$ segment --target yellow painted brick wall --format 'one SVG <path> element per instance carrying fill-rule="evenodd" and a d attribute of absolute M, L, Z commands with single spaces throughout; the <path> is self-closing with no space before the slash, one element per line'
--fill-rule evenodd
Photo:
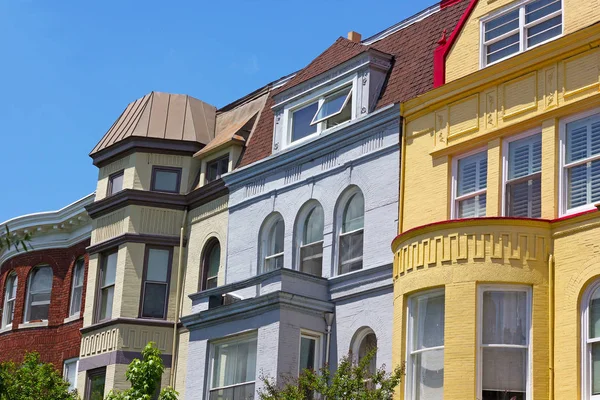
<path fill-rule="evenodd" d="M 180 193 L 184 194 L 189 192 L 191 184 L 199 171 L 199 162 L 190 156 L 173 155 L 152 153 L 135 153 L 132 156 L 135 161 L 133 188 L 141 190 L 150 190 L 151 184 L 152 170 L 153 166 L 159 166 L 181 168 L 182 170 L 181 178 Z"/>
<path fill-rule="evenodd" d="M 455 80 L 479 70 L 480 58 L 480 20 L 491 13 L 516 3 L 516 0 L 479 0 L 476 6 L 447 57 L 446 68 L 446 83 Z M 564 35 L 569 34 L 600 21 L 600 0 L 563 0 L 564 20 Z"/>
<path fill-rule="evenodd" d="M 109 176 L 124 169 L 123 188 L 133 188 L 134 176 L 134 160 L 133 156 L 128 155 L 114 161 L 111 163 L 99 168 L 97 188 L 95 194 L 96 195 L 95 199 L 96 201 L 106 198 L 109 181 Z"/>

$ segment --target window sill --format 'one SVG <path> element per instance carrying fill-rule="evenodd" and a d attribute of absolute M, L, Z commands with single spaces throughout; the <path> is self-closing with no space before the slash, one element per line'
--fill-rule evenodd
<path fill-rule="evenodd" d="M 63 322 L 64 324 L 72 322 L 77 320 L 80 319 L 80 312 L 78 312 L 67 318 L 65 318 Z"/>
<path fill-rule="evenodd" d="M 11 323 L 5 327 L 0 329 L 0 334 L 3 333 L 11 331 L 13 328 L 13 324 Z"/>
<path fill-rule="evenodd" d="M 39 322 L 29 322 L 21 324 L 19 324 L 18 328 L 21 329 L 36 328 L 43 327 L 47 327 L 48 325 L 48 321 L 46 320 Z"/>

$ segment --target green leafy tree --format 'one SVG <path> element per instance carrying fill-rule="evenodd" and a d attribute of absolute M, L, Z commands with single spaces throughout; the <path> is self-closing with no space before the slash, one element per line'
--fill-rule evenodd
<path fill-rule="evenodd" d="M 0 236 L 0 253 L 4 250 L 13 247 L 18 252 L 20 247 L 23 251 L 27 251 L 31 247 L 29 244 L 32 236 L 30 231 L 22 235 L 16 234 L 11 234 L 9 227 L 5 224 L 3 231 L 4 231 Z"/>
<path fill-rule="evenodd" d="M 373 349 L 362 359 L 358 363 L 352 362 L 352 357 L 348 355 L 341 359 L 333 376 L 327 367 L 322 368 L 319 373 L 313 370 L 304 370 L 297 379 L 287 379 L 283 385 L 279 385 L 270 378 L 261 376 L 264 386 L 259 392 L 260 400 L 310 400 L 317 398 L 331 400 L 387 400 L 391 399 L 395 389 L 400 384 L 404 371 L 404 366 L 398 366 L 390 373 L 386 373 L 384 365 L 373 373 L 368 372 L 370 364 L 377 351 Z"/>
<path fill-rule="evenodd" d="M 162 360 L 160 351 L 153 342 L 149 342 L 145 347 L 142 353 L 143 360 L 135 359 L 130 363 L 126 372 L 126 378 L 131 384 L 131 388 L 124 391 L 120 391 L 112 390 L 106 398 L 106 400 L 151 400 L 160 386 L 160 380 L 165 368 Z M 158 400 L 178 400 L 178 394 L 172 387 L 166 387 L 159 393 Z"/>
<path fill-rule="evenodd" d="M 4 362 L 0 364 L 0 400 L 75 400 L 80 399 L 76 391 L 69 392 L 69 383 L 67 383 L 51 363 L 41 363 L 38 352 L 32 352 L 25 355 L 24 360 L 22 364 L 17 364 L 13 362 Z"/>

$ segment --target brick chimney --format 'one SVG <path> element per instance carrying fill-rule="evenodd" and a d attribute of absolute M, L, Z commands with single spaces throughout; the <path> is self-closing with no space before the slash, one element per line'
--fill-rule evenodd
<path fill-rule="evenodd" d="M 353 31 L 349 31 L 347 36 L 348 40 L 353 41 L 351 42 L 360 43 L 361 41 L 361 34 L 357 32 Z"/>

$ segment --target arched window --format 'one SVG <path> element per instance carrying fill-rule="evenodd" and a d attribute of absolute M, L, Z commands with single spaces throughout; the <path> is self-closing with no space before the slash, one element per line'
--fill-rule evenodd
<path fill-rule="evenodd" d="M 361 361 L 372 351 L 377 349 L 377 337 L 371 328 L 363 328 L 355 334 L 351 351 L 354 358 L 357 363 Z M 368 371 L 370 375 L 375 375 L 377 368 L 376 352 L 372 358 L 371 358 Z"/>
<path fill-rule="evenodd" d="M 301 213 L 301 218 L 305 218 L 301 224 L 299 235 L 300 239 L 299 248 L 299 270 L 303 272 L 318 276 L 322 276 L 323 243 L 324 215 L 322 207 L 318 204 L 312 204 L 308 209 Z"/>
<path fill-rule="evenodd" d="M 75 316 L 80 314 L 83 287 L 84 279 L 84 258 L 82 257 L 76 260 L 73 272 L 72 284 L 71 297 L 69 316 Z"/>
<path fill-rule="evenodd" d="M 221 260 L 221 249 L 219 241 L 217 239 L 213 239 L 206 245 L 202 263 L 202 279 L 201 290 L 205 290 L 217 287 L 218 276 Z"/>
<path fill-rule="evenodd" d="M 363 263 L 364 210 L 364 197 L 360 191 L 356 190 L 347 195 L 347 200 L 342 203 L 342 208 L 341 227 L 339 235 L 339 265 L 338 274 L 342 274 L 362 269 Z"/>
<path fill-rule="evenodd" d="M 51 295 L 53 275 L 52 268 L 49 266 L 36 267 L 30 274 L 26 300 L 25 313 L 25 322 L 40 321 L 47 320 L 48 318 Z"/>
<path fill-rule="evenodd" d="M 582 310 L 582 332 L 583 338 L 582 343 L 583 347 L 582 358 L 582 399 L 589 400 L 600 399 L 600 280 L 590 287 L 583 299 Z"/>
<path fill-rule="evenodd" d="M 275 214 L 267 219 L 263 225 L 261 237 L 262 247 L 262 273 L 281 268 L 283 268 L 284 254 L 284 242 L 285 228 L 283 219 L 280 214 Z"/>
<path fill-rule="evenodd" d="M 5 328 L 11 325 L 13 321 L 14 317 L 14 311 L 16 295 L 18 283 L 18 279 L 16 273 L 11 273 L 6 280 L 4 302 L 2 316 L 2 323 L 0 326 L 0 328 Z"/>

